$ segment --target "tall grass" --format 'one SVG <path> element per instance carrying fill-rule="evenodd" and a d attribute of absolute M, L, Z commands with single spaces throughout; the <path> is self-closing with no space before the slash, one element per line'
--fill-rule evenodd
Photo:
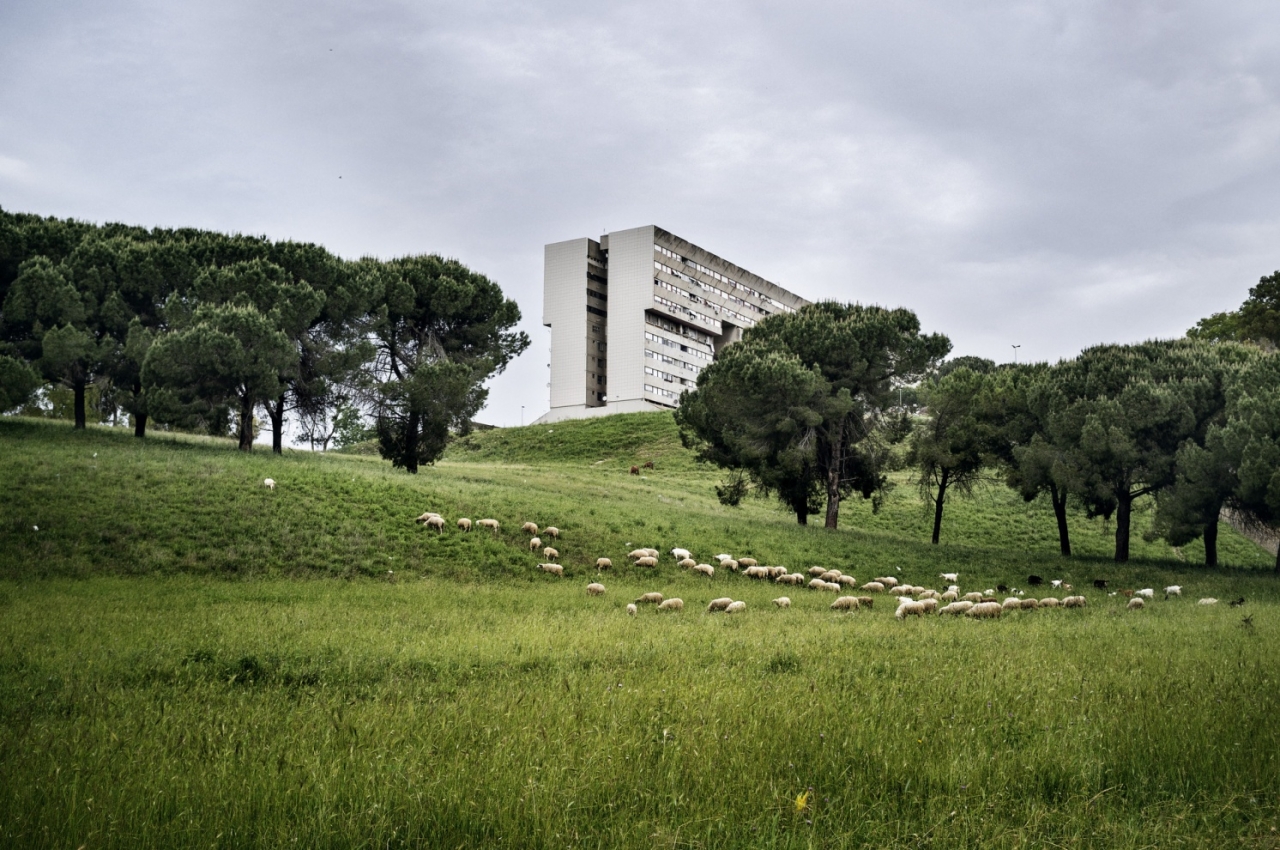
<path fill-rule="evenodd" d="M 1112 565 L 1102 526 L 1077 520 L 1078 559 L 1056 557 L 1051 512 L 993 491 L 950 507 L 945 546 L 927 546 L 928 521 L 910 487 L 900 486 L 881 515 L 851 503 L 846 532 L 801 527 L 766 501 L 725 510 L 710 491 L 716 475 L 683 457 L 666 418 L 606 421 L 604 426 L 652 450 L 601 457 L 590 436 L 541 457 L 534 431 L 490 432 L 415 478 L 364 458 L 250 455 L 198 440 L 137 441 L 110 433 L 0 420 L 0 670 L 0 841 L 9 846 L 648 847 L 1275 847 L 1280 814 L 1276 581 L 1248 542 L 1224 532 L 1231 569 L 1204 570 L 1158 543 L 1142 542 L 1135 564 Z M 866 577 L 892 570 L 921 585 L 954 568 L 967 589 L 1022 582 L 1029 571 L 1073 581 L 1090 599 L 1085 610 L 1020 612 L 990 623 L 944 617 L 897 623 L 887 597 L 871 610 L 836 615 L 827 595 L 718 573 L 711 582 L 664 563 L 656 571 L 622 565 L 627 548 L 684 544 L 704 558 L 723 550 L 797 568 L 820 562 Z M 517 527 L 524 518 L 560 525 L 567 578 L 538 573 Z M 1141 613 L 1086 585 L 1104 573 L 1117 586 L 1186 585 L 1187 599 L 1156 600 Z M 425 532 L 410 520 L 424 509 L 502 520 L 500 535 Z M 649 589 L 685 599 L 685 612 L 627 617 L 622 606 Z M 602 599 L 582 590 L 600 553 L 615 558 Z M 707 599 L 725 594 L 749 603 L 742 617 L 703 614 Z M 654 456 L 657 469 L 631 477 L 629 465 Z M 768 601 L 784 592 L 795 604 L 783 612 Z M 1220 606 L 1195 606 L 1196 596 L 1220 596 Z"/>

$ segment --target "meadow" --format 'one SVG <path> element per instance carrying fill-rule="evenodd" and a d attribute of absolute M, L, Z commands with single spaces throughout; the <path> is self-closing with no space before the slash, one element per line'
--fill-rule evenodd
<path fill-rule="evenodd" d="M 993 486 L 949 505 L 942 546 L 927 545 L 930 516 L 905 476 L 877 515 L 861 500 L 846 503 L 839 532 L 801 526 L 767 500 L 725 509 L 713 497 L 718 474 L 695 464 L 679 445 L 670 417 L 659 414 L 478 433 L 454 445 L 444 461 L 413 478 L 365 456 L 239 454 L 225 442 L 164 434 L 142 441 L 100 428 L 78 433 L 56 423 L 0 418 L 0 837 L 7 846 L 640 847 L 1280 847 L 1280 655 L 1277 580 L 1268 554 L 1224 527 L 1221 569 L 1198 567 L 1196 550 L 1136 539 L 1134 562 L 1113 565 L 1107 524 L 1073 515 L 1074 559 L 1058 558 L 1051 510 Z M 958 571 L 964 589 L 1023 584 L 1028 572 L 1071 581 L 1089 600 L 1084 610 L 1017 612 L 994 622 L 936 617 L 897 623 L 888 597 L 869 611 L 830 612 L 831 595 L 718 573 L 712 581 L 680 571 L 668 557 L 654 570 L 624 564 L 629 548 L 689 546 L 703 561 L 721 550 L 799 569 L 822 563 L 866 579 L 885 573 L 937 587 L 939 571 Z M 527 519 L 560 526 L 565 578 L 539 573 L 518 526 Z M 424 510 L 501 520 L 500 534 L 425 531 L 411 520 Z M 1116 587 L 1184 586 L 1184 599 L 1156 599 L 1140 613 L 1089 585 L 1104 576 Z M 650 589 L 686 600 L 682 613 L 625 615 L 624 604 Z M 599 554 L 614 558 L 604 598 L 583 593 Z M 715 595 L 747 601 L 743 616 L 704 614 Z M 628 467 L 652 458 L 656 469 L 631 477 Z M 769 600 L 785 592 L 794 607 L 776 611 Z"/>

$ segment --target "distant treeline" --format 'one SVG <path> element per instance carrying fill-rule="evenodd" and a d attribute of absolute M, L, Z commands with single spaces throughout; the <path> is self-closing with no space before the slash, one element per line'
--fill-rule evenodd
<path fill-rule="evenodd" d="M 684 393 L 677 416 L 686 446 L 734 474 L 718 491 L 725 504 L 735 504 L 749 492 L 776 496 L 803 522 L 825 507 L 827 528 L 837 528 L 840 501 L 855 493 L 877 501 L 889 485 L 888 471 L 907 466 L 934 509 L 933 543 L 940 540 L 945 502 L 955 492 L 968 492 L 978 481 L 1000 478 L 1029 501 L 1045 495 L 1055 511 L 1062 555 L 1071 555 L 1067 502 L 1116 521 L 1115 559 L 1128 560 L 1132 504 L 1147 495 L 1157 500 L 1153 533 L 1178 546 L 1202 537 L 1208 565 L 1217 565 L 1217 525 L 1227 511 L 1237 523 L 1266 531 L 1280 526 L 1280 277 L 1262 278 L 1240 310 L 1203 319 L 1184 339 L 1093 347 L 1059 364 L 1004 364 L 969 356 L 943 361 L 951 346 L 946 336 L 921 334 L 917 317 L 909 310 L 825 303 L 764 319 L 700 373 L 696 390 Z"/>
<path fill-rule="evenodd" d="M 377 438 L 383 455 L 411 472 L 439 456 L 449 432 L 464 431 L 487 397 L 483 382 L 529 346 L 527 335 L 513 330 L 521 315 L 494 282 L 453 260 L 431 255 L 345 261 L 318 245 L 191 229 L 148 229 L 117 224 L 102 225 L 0 211 L 0 412 L 26 408 L 43 395 L 68 391 L 76 427 L 128 415 L 139 438 L 150 423 L 220 435 L 235 434 L 243 451 L 253 446 L 256 412 L 263 411 L 271 424 L 274 451 L 281 451 L 285 418 L 291 414 L 305 439 L 326 448 L 336 436 Z"/>

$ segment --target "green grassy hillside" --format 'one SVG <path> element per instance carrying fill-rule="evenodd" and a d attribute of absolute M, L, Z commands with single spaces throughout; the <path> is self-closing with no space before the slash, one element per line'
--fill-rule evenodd
<path fill-rule="evenodd" d="M 0 418 L 0 792 L 0 845 L 30 847 L 324 846 L 329 847 L 1276 847 L 1280 826 L 1280 652 L 1280 587 L 1267 554 L 1223 528 L 1224 569 L 1198 567 L 1196 551 L 1136 540 L 1134 563 L 1113 565 L 1108 527 L 1074 516 L 1075 559 L 1059 559 L 1051 511 L 996 486 L 949 505 L 943 546 L 928 546 L 929 515 L 904 477 L 877 516 L 861 501 L 847 503 L 839 532 L 801 526 L 769 501 L 725 509 L 713 496 L 718 473 L 691 462 L 668 416 L 656 414 L 477 433 L 416 477 L 369 457 L 241 454 L 226 442 L 162 435 L 150 438 Z M 628 549 L 689 546 L 703 561 L 722 551 L 801 569 L 819 563 L 868 579 L 883 572 L 937 587 L 939 571 L 959 571 L 964 590 L 1023 583 L 1028 572 L 1071 581 L 1089 600 L 1082 610 L 1015 611 L 994 622 L 940 616 L 898 623 L 887 595 L 868 611 L 831 612 L 833 595 L 755 581 L 720 570 L 710 582 L 663 560 L 655 570 L 625 564 Z M 539 572 L 519 527 L 524 520 L 560 526 L 565 578 Z M 1156 598 L 1141 612 L 1088 585 L 1095 576 L 1127 588 L 1185 585 L 1183 599 Z M 685 600 L 683 612 L 625 614 L 625 604 L 648 590 Z M 599 555 L 613 557 L 602 598 L 583 593 Z M 747 602 L 744 615 L 706 615 L 706 601 L 724 595 Z M 457 516 L 499 518 L 500 534 L 457 531 Z M 441 535 L 413 523 L 427 509 L 451 520 Z M 656 469 L 632 477 L 629 467 L 652 458 Z M 793 599 L 789 611 L 770 604 L 781 593 Z"/>

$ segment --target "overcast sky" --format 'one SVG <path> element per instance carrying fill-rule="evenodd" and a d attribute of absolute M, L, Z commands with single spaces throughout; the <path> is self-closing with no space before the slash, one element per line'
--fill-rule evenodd
<path fill-rule="evenodd" d="M 440 252 L 492 277 L 520 305 L 533 348 L 494 380 L 482 421 L 513 425 L 546 412 L 549 332 L 540 325 L 543 244 L 654 223 L 805 297 L 912 307 L 928 330 L 949 334 L 956 354 L 1046 360 L 1069 357 L 1090 344 L 1180 335 L 1201 316 L 1237 307 L 1258 278 L 1280 268 L 1280 3 L 1223 1 L 845 2 L 327 2 L 7 0 L 0 4 L 0 203 L 6 210 L 153 226 L 190 226 L 317 242 L 346 257 Z"/>

